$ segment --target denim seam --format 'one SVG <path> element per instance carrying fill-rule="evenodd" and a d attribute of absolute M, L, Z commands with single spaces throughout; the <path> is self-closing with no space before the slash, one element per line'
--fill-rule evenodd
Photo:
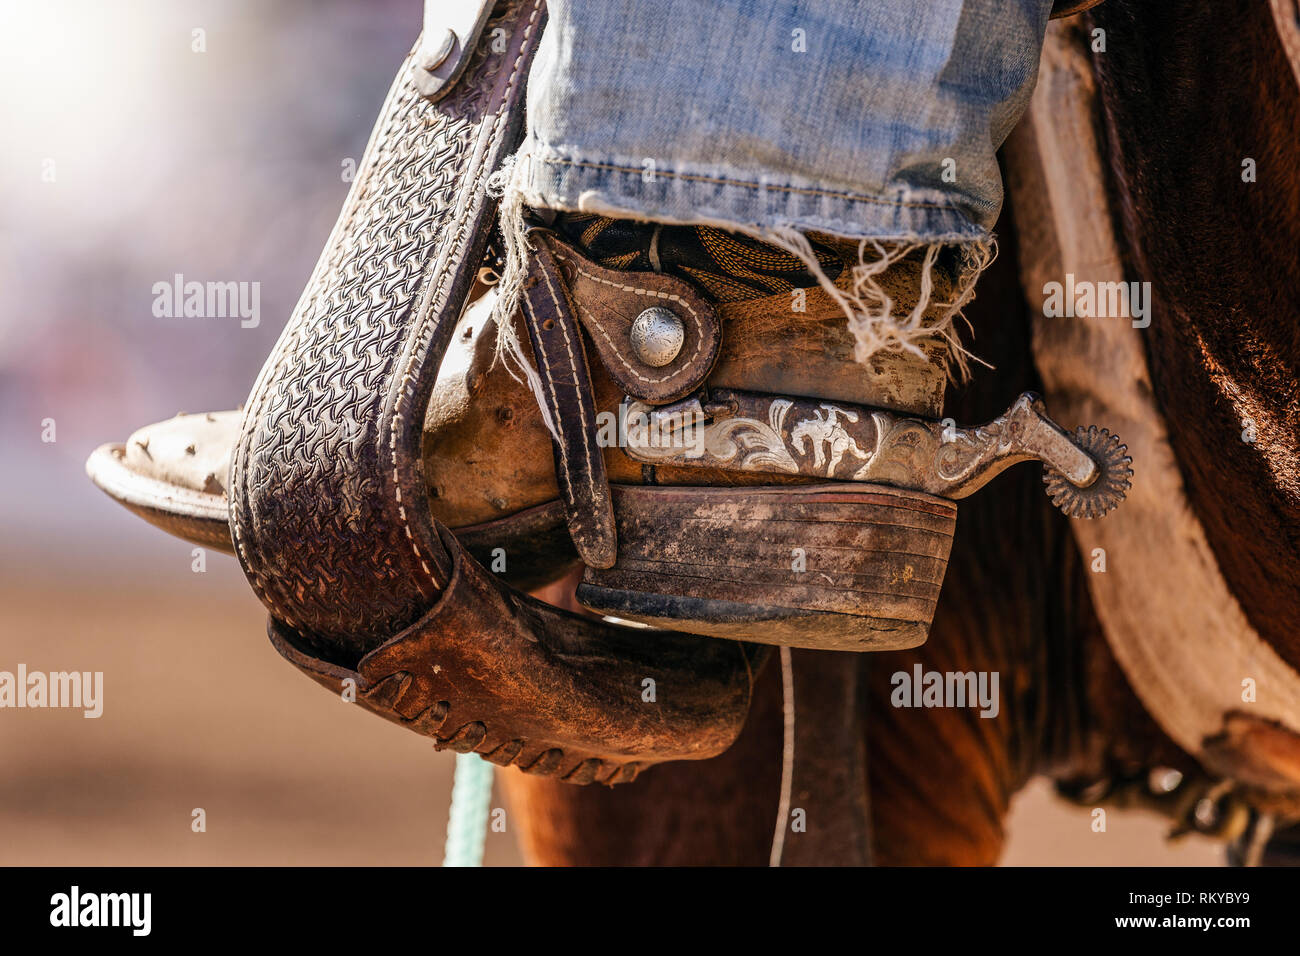
<path fill-rule="evenodd" d="M 654 175 L 681 180 L 747 188 L 762 192 L 770 191 L 812 195 L 843 199 L 850 202 L 861 202 L 905 208 L 922 208 L 957 213 L 964 216 L 962 209 L 957 204 L 932 202 L 920 200 L 898 200 L 866 196 L 845 191 L 757 183 L 735 179 L 674 172 L 655 169 Z M 642 169 L 613 164 L 545 157 L 540 160 L 547 165 L 587 168 L 639 175 L 644 174 Z"/>

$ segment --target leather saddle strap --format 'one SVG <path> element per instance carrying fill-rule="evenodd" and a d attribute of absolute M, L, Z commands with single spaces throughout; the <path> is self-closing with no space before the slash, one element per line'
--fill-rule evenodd
<path fill-rule="evenodd" d="M 867 705 L 867 670 L 874 655 L 835 651 L 795 649 L 791 652 L 795 720 L 793 782 L 791 794 L 792 813 L 800 811 L 801 828 L 794 828 L 792 816 L 781 863 L 785 866 L 868 866 L 873 860 L 868 764 Z"/>
<path fill-rule="evenodd" d="M 232 465 L 230 497 L 232 539 L 249 581 L 274 617 L 310 642 L 317 637 L 360 654 L 414 621 L 432 605 L 450 577 L 450 560 L 434 529 L 422 475 L 420 445 L 424 415 L 441 360 L 484 252 L 496 209 L 486 192 L 486 180 L 520 141 L 527 70 L 545 20 L 542 0 L 499 0 L 460 81 L 435 103 L 420 93 L 416 50 L 404 62 L 385 103 L 341 215 L 298 305 L 252 390 Z"/>
<path fill-rule="evenodd" d="M 580 557 L 587 565 L 603 569 L 613 566 L 618 555 L 613 505 L 602 452 L 597 442 L 593 388 L 582 334 L 559 269 L 548 245 L 536 238 L 536 229 L 530 238 L 532 256 L 523 294 L 523 311 L 540 378 L 542 395 L 553 429 L 555 464 L 569 531 Z"/>

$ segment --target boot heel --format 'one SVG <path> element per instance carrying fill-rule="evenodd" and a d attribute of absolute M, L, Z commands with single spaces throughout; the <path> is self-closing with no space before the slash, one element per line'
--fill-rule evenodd
<path fill-rule="evenodd" d="M 576 598 L 592 611 L 650 625 L 704 635 L 817 649 L 874 651 L 915 647 L 926 640 L 948 562 L 957 510 L 954 502 L 918 492 L 861 483 L 758 488 L 613 486 L 619 552 L 616 564 L 608 569 L 587 568 Z"/>

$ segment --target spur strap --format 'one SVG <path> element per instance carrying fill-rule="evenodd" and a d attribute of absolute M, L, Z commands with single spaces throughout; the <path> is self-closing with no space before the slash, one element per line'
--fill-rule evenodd
<path fill-rule="evenodd" d="M 429 71 L 423 38 L 403 64 L 375 128 L 343 211 L 295 311 L 251 392 L 232 466 L 229 517 L 235 549 L 250 582 L 275 619 L 305 636 L 348 647 L 359 655 L 414 621 L 435 602 L 451 576 L 451 562 L 433 526 L 420 466 L 422 423 L 441 360 L 484 253 L 496 210 L 485 182 L 520 141 L 527 70 L 545 20 L 543 0 L 500 0 L 455 86 L 439 90 L 436 102 L 421 90 Z"/>
<path fill-rule="evenodd" d="M 628 395 L 661 404 L 699 389 L 712 369 L 721 348 L 722 326 L 711 306 L 684 281 L 663 274 L 623 274 L 596 265 L 544 227 L 532 227 L 528 234 L 530 258 L 522 296 L 522 309 L 541 384 L 537 399 L 552 428 L 556 470 L 568 527 L 578 553 L 589 567 L 609 568 L 616 562 L 618 550 L 614 508 L 600 440 L 588 354 L 589 343 L 608 374 Z M 655 366 L 647 363 L 634 344 L 637 320 L 651 312 L 676 325 L 681 333 L 675 352 Z"/>
<path fill-rule="evenodd" d="M 609 568 L 618 556 L 613 504 L 602 451 L 598 443 L 592 382 L 579 323 L 549 247 L 537 237 L 530 237 L 531 258 L 522 298 L 523 313 L 542 388 L 541 400 L 552 426 L 556 472 L 568 527 L 578 554 L 589 567 Z"/>

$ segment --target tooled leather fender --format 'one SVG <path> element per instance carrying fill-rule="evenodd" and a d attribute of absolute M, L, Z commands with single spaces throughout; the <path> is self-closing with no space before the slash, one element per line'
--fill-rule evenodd
<path fill-rule="evenodd" d="M 234 548 L 252 586 L 270 612 L 272 640 L 283 655 L 327 685 L 354 675 L 364 705 L 451 746 L 571 779 L 619 782 L 634 773 L 619 766 L 717 754 L 737 736 L 748 706 L 752 649 L 683 635 L 617 629 L 564 613 L 509 591 L 479 566 L 431 516 L 421 457 L 422 426 L 439 367 L 485 249 L 495 210 L 485 181 L 520 140 L 525 76 L 544 21 L 542 0 L 501 0 L 457 84 L 432 99 L 422 94 L 426 61 L 420 44 L 399 70 L 337 224 L 296 309 L 251 392 L 231 466 L 230 523 Z M 663 688 L 643 700 L 647 677 Z"/>

